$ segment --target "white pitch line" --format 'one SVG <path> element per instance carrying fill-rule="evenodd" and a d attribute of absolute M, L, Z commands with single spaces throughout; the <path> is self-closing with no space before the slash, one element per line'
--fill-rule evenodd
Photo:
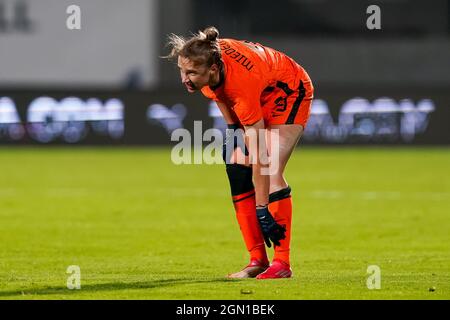
<path fill-rule="evenodd" d="M 16 189 L 10 188 L 1 188 L 0 191 L 0 197 L 6 197 L 13 196 L 17 194 Z"/>
<path fill-rule="evenodd" d="M 450 193 L 442 192 L 410 192 L 388 191 L 349 191 L 327 190 L 314 190 L 316 191 L 304 192 L 300 193 L 313 198 L 324 199 L 330 199 L 353 198 L 357 198 L 365 200 L 376 200 L 380 199 L 393 200 L 405 199 L 406 198 L 410 199 L 411 197 L 424 199 L 431 200 L 450 200 Z"/>

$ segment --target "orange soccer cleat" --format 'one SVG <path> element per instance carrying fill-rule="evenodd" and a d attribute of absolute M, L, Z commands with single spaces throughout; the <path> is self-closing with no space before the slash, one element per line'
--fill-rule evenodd
<path fill-rule="evenodd" d="M 292 271 L 289 264 L 286 263 L 281 260 L 275 259 L 274 260 L 270 267 L 266 270 L 258 275 L 257 275 L 256 279 L 273 279 L 286 278 L 290 278 L 292 275 Z"/>
<path fill-rule="evenodd" d="M 250 264 L 248 264 L 245 268 L 238 272 L 231 274 L 230 274 L 226 277 L 231 278 L 253 278 L 265 271 L 269 266 L 269 262 L 268 261 L 264 262 L 262 262 L 256 259 L 251 259 Z"/>

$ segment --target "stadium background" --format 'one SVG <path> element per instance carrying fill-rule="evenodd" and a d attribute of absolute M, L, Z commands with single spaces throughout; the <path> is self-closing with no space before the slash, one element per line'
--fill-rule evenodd
<path fill-rule="evenodd" d="M 304 139 L 305 143 L 365 143 L 446 144 L 450 142 L 449 128 L 444 121 L 449 118 L 450 50 L 447 0 L 435 1 L 431 7 L 420 1 L 382 1 L 382 30 L 369 30 L 366 26 L 368 1 L 345 1 L 338 4 L 331 1 L 282 1 L 275 4 L 270 1 L 241 1 L 238 5 L 220 1 L 133 1 L 131 5 L 121 1 L 78 1 L 82 11 L 82 30 L 68 30 L 65 23 L 69 15 L 65 13 L 70 1 L 41 0 L 36 2 L 6 0 L 0 1 L 0 32 L 2 39 L 0 85 L 2 89 L 0 104 L 0 143 L 54 143 L 169 144 L 171 131 L 178 127 L 189 126 L 193 119 L 201 120 L 213 127 L 222 128 L 216 112 L 203 97 L 187 97 L 179 83 L 179 76 L 175 66 L 158 57 L 167 53 L 164 46 L 168 33 L 187 35 L 209 25 L 216 25 L 224 37 L 235 37 L 257 41 L 285 52 L 302 64 L 310 74 L 316 86 L 316 96 L 309 128 Z"/>
<path fill-rule="evenodd" d="M 448 167 L 450 135 L 450 8 L 448 1 L 390 0 L 379 1 L 285 0 L 278 1 L 166 0 L 38 0 L 0 0 L 0 161 L 2 168 L 0 191 L 1 241 L 2 250 L 0 298 L 66 298 L 64 266 L 77 261 L 92 274 L 82 298 L 287 298 L 424 298 L 429 288 L 439 282 L 441 298 L 449 295 L 448 247 L 449 177 Z M 256 41 L 289 54 L 306 68 L 314 83 L 316 96 L 310 122 L 292 165 L 307 169 L 289 172 L 293 185 L 307 197 L 297 202 L 312 215 L 322 213 L 322 219 L 298 218 L 301 237 L 297 239 L 306 253 L 293 263 L 305 270 L 301 283 L 312 290 L 305 294 L 294 282 L 289 292 L 261 294 L 256 284 L 248 284 L 253 295 L 242 295 L 225 284 L 196 280 L 171 255 L 169 280 L 154 267 L 139 269 L 144 264 L 161 263 L 168 254 L 164 249 L 155 249 L 157 253 L 141 256 L 162 239 L 180 247 L 193 240 L 188 250 L 174 249 L 174 254 L 192 258 L 203 247 L 219 252 L 215 237 L 195 243 L 195 235 L 229 231 L 221 241 L 230 257 L 212 257 L 212 266 L 195 265 L 195 273 L 205 267 L 212 278 L 225 271 L 219 267 L 238 268 L 245 257 L 231 210 L 222 166 L 173 166 L 170 161 L 171 133 L 178 128 L 192 129 L 194 120 L 203 120 L 203 128 L 225 128 L 215 106 L 200 95 L 188 95 L 180 84 L 177 67 L 158 57 L 168 53 L 164 45 L 169 33 L 188 35 L 210 25 L 217 26 L 222 36 Z M 335 262 L 342 262 L 346 271 L 355 260 L 376 262 L 377 252 L 385 264 L 402 255 L 398 267 L 424 263 L 423 269 L 405 272 L 387 294 L 370 295 L 364 287 L 365 266 L 358 265 L 360 275 L 346 274 L 360 286 L 349 293 L 346 283 L 335 282 L 324 292 Z M 81 30 L 68 30 L 66 8 L 74 3 L 81 7 Z M 366 8 L 374 3 L 381 7 L 381 30 L 368 30 Z M 409 273 L 430 281 L 409 291 L 402 285 Z M 335 244 L 333 221 L 337 229 L 355 227 L 355 237 L 338 234 L 344 241 Z M 383 245 L 370 244 L 373 255 L 365 256 L 357 243 L 380 240 Z M 375 234 L 370 225 L 374 218 L 387 221 L 386 228 Z M 320 233 L 321 257 L 309 253 Z M 424 240 L 410 256 L 405 254 L 406 246 Z M 136 238 L 134 220 L 148 237 Z M 383 251 L 392 239 L 399 245 L 392 251 Z M 71 245 L 64 245 L 66 231 L 73 236 Z M 309 279 L 315 262 L 325 262 Z M 124 236 L 130 248 L 119 249 Z M 199 176 L 207 176 L 217 181 L 198 181 Z M 336 210 L 346 211 L 342 219 L 335 216 Z M 365 203 L 377 199 L 381 202 L 371 207 Z M 341 207 L 330 201 L 349 201 Z M 133 292 L 143 288 L 151 294 Z M 101 265 L 98 257 L 109 256 Z M 141 273 L 158 275 L 147 279 Z M 432 235 L 429 239 L 418 236 L 424 233 Z M 38 238 L 39 247 L 29 246 Z M 215 210 L 219 215 L 213 219 L 210 212 Z M 109 251 L 108 246 L 119 248 L 117 252 Z M 401 229 L 405 222 L 411 233 Z M 313 203 L 325 199 L 322 207 Z M 191 236 L 188 229 L 200 232 Z"/>

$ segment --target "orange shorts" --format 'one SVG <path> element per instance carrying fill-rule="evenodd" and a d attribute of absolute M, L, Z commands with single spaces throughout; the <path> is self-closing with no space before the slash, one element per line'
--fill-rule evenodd
<path fill-rule="evenodd" d="M 279 81 L 275 84 L 266 88 L 263 92 L 260 100 L 262 108 L 264 120 L 266 125 L 273 124 L 300 124 L 305 128 L 310 115 L 310 111 L 313 97 L 314 89 L 311 80 L 306 75 L 294 83 L 287 83 Z"/>

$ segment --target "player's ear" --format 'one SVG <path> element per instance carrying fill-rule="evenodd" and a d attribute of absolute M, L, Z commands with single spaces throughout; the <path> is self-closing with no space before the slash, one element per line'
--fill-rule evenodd
<path fill-rule="evenodd" d="M 210 70 L 211 72 L 215 72 L 219 70 L 219 69 L 218 65 L 214 63 L 214 64 L 211 65 Z"/>

